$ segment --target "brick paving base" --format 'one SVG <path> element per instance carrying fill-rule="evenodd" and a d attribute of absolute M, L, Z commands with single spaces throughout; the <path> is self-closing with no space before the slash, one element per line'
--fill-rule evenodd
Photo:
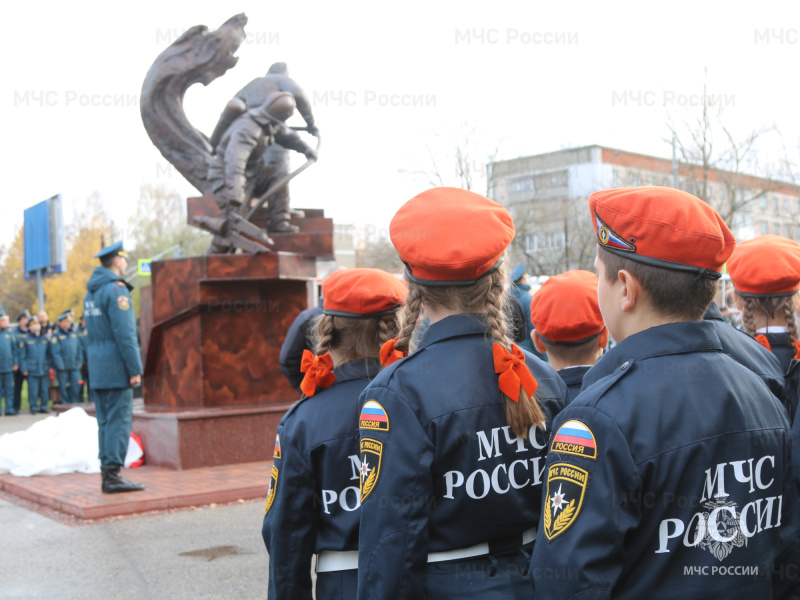
<path fill-rule="evenodd" d="M 53 476 L 17 477 L 10 474 L 0 475 L 0 490 L 28 502 L 83 520 L 88 520 L 211 504 L 219 504 L 267 497 L 272 461 L 259 462 L 198 468 L 178 471 L 154 466 L 145 466 L 135 469 L 122 469 L 122 475 L 133 481 L 147 485 L 144 491 L 119 494 L 103 494 L 100 489 L 101 475 L 74 473 Z"/>

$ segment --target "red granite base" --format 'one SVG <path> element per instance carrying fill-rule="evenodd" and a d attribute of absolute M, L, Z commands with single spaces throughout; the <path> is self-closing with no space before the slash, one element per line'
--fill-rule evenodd
<path fill-rule="evenodd" d="M 261 406 L 246 408 L 210 408 L 182 411 L 160 412 L 150 411 L 133 413 L 132 429 L 141 439 L 144 447 L 146 464 L 180 470 L 221 465 L 271 460 L 274 447 L 274 441 L 278 423 L 291 404 Z"/>

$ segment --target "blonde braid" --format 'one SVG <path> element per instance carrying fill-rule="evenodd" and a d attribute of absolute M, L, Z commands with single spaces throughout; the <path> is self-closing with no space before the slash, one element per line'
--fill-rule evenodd
<path fill-rule="evenodd" d="M 391 314 L 385 315 L 379 318 L 378 323 L 379 329 L 378 336 L 379 346 L 382 346 L 386 342 L 396 336 L 398 326 L 396 313 Z"/>
<path fill-rule="evenodd" d="M 794 349 L 795 342 L 798 338 L 797 326 L 794 313 L 793 302 L 794 295 L 793 297 L 783 299 L 783 307 L 786 321 L 786 325 L 789 337 L 790 346 Z"/>
<path fill-rule="evenodd" d="M 316 354 L 321 355 L 330 351 L 334 344 L 334 316 L 322 314 L 315 323 Z"/>
<path fill-rule="evenodd" d="M 406 304 L 401 313 L 399 318 L 400 326 L 396 348 L 404 350 L 408 350 L 419 315 L 421 307 L 422 293 L 420 286 L 413 282 L 409 282 L 409 292 L 406 300 Z"/>
<path fill-rule="evenodd" d="M 757 330 L 754 317 L 758 304 L 754 298 L 742 296 L 743 303 L 742 320 L 743 330 L 750 335 L 755 336 Z"/>
<path fill-rule="evenodd" d="M 515 399 L 506 396 L 505 413 L 507 423 L 518 437 L 523 439 L 527 438 L 528 432 L 531 425 L 535 424 L 544 430 L 546 418 L 535 395 L 529 397 L 524 388 L 520 387 L 519 398 Z M 492 273 L 491 278 L 491 283 L 486 295 L 486 301 L 487 323 L 489 327 L 489 334 L 493 341 L 509 350 L 509 342 L 506 335 L 508 327 L 505 313 L 503 309 L 503 273 Z"/>

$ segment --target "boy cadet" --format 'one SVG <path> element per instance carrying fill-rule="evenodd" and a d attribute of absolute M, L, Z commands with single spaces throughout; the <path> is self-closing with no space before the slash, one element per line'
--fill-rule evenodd
<path fill-rule="evenodd" d="M 41 326 L 37 317 L 32 315 L 29 322 L 29 334 L 23 339 L 18 347 L 20 358 L 20 369 L 28 379 L 28 400 L 31 414 L 50 412 L 47 407 L 49 400 L 49 371 L 52 366 L 53 359 L 50 341 L 41 331 Z"/>
<path fill-rule="evenodd" d="M 597 259 L 599 305 L 607 327 L 618 344 L 585 375 L 583 392 L 555 418 L 547 463 L 542 520 L 532 558 L 532 573 L 537 597 L 556 599 L 726 598 L 737 599 L 770 598 L 775 584 L 784 587 L 775 597 L 789 597 L 792 569 L 782 569 L 788 553 L 780 553 L 797 540 L 797 492 L 791 471 L 791 451 L 788 424 L 782 407 L 760 378 L 722 353 L 714 324 L 700 320 L 713 297 L 720 271 L 735 246 L 734 237 L 714 210 L 690 194 L 670 188 L 644 187 L 608 190 L 592 194 L 589 204 L 599 244 Z"/>
<path fill-rule="evenodd" d="M 83 346 L 78 333 L 72 330 L 72 319 L 69 311 L 65 311 L 57 319 L 58 327 L 51 339 L 54 363 L 58 380 L 60 398 L 61 402 L 70 404 L 79 402 L 79 391 L 80 371 L 83 361 Z"/>
<path fill-rule="evenodd" d="M 598 278 L 594 273 L 582 270 L 571 270 L 554 277 L 550 277 L 534 295 L 530 304 L 530 319 L 534 329 L 531 334 L 531 339 L 539 352 L 547 353 L 551 364 L 567 385 L 571 402 L 580 392 L 584 375 L 599 359 L 608 341 L 608 333 L 600 312 L 597 296 Z"/>
<path fill-rule="evenodd" d="M 119 474 L 124 462 L 131 430 L 132 414 L 133 388 L 141 383 L 142 366 L 135 327 L 135 320 L 129 290 L 133 288 L 123 278 L 127 263 L 127 255 L 120 240 L 102 250 L 94 257 L 100 259 L 101 265 L 96 268 L 88 283 L 84 304 L 88 335 L 88 360 L 97 417 L 103 493 L 114 493 L 144 490 L 144 485 L 131 482 Z"/>
<path fill-rule="evenodd" d="M 18 369 L 19 363 L 16 338 L 13 333 L 8 329 L 9 321 L 9 317 L 4 311 L 0 311 L 0 400 L 5 399 L 5 406 L 3 414 L 9 416 L 17 414 L 14 405 L 14 374 Z"/>

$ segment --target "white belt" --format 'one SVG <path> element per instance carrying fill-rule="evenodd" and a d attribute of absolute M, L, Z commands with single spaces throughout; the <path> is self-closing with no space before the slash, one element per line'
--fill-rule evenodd
<path fill-rule="evenodd" d="M 358 551 L 324 551 L 317 555 L 316 573 L 358 569 Z M 489 554 L 489 541 L 469 547 L 447 551 L 429 553 L 427 559 L 428 563 L 462 559 Z M 522 533 L 522 543 L 525 545 L 535 540 L 537 531 L 535 527 Z"/>

